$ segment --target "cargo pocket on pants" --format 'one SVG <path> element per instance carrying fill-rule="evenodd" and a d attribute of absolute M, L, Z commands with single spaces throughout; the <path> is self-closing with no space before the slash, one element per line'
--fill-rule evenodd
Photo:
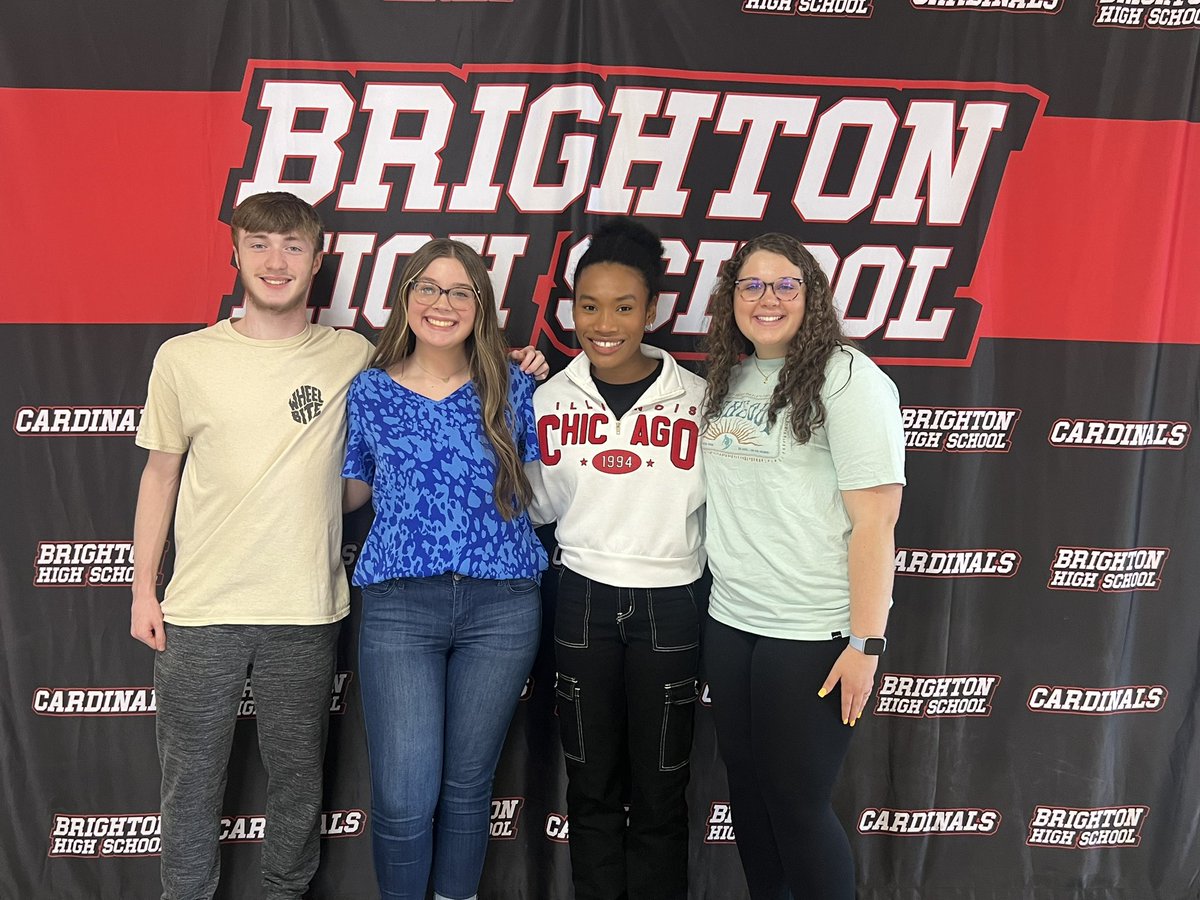
<path fill-rule="evenodd" d="M 665 685 L 662 727 L 660 739 L 660 771 L 671 771 L 679 769 L 688 764 L 692 744 L 695 702 L 697 698 L 697 683 L 694 678 Z"/>
<path fill-rule="evenodd" d="M 564 754 L 567 758 L 580 763 L 586 762 L 583 728 L 583 721 L 580 708 L 580 691 L 577 679 L 556 672 L 555 691 L 556 706 L 561 740 Z"/>

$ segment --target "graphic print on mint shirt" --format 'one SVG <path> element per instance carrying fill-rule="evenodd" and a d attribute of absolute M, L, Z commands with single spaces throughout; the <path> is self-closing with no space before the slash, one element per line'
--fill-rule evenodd
<path fill-rule="evenodd" d="M 770 396 L 758 396 L 730 393 L 717 418 L 711 419 L 704 433 L 704 441 L 710 450 L 748 459 L 767 461 L 780 459 L 784 441 L 789 438 L 789 431 L 785 428 L 768 429 L 768 412 Z"/>

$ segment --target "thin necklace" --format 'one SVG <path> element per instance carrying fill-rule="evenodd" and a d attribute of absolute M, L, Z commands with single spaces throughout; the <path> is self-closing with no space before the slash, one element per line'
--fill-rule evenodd
<path fill-rule="evenodd" d="M 758 363 L 758 358 L 756 354 L 751 357 L 754 365 L 759 374 L 762 378 L 762 382 L 764 385 L 768 383 L 769 374 L 763 372 Z"/>
<path fill-rule="evenodd" d="M 444 377 L 432 372 L 425 367 L 414 357 L 408 357 L 413 363 L 430 377 L 444 385 L 449 383 L 452 379 L 459 375 L 469 367 L 469 362 L 465 364 L 449 375 Z"/>

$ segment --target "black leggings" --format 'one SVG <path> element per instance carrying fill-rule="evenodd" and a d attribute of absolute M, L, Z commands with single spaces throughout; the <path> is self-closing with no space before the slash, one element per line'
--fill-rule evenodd
<path fill-rule="evenodd" d="M 846 833 L 831 807 L 832 788 L 848 747 L 851 729 L 842 724 L 840 687 L 822 699 L 817 694 L 835 660 L 846 647 L 846 640 L 798 641 L 763 637 L 731 628 L 710 618 L 707 622 L 704 663 L 720 750 L 727 768 L 734 829 L 752 900 L 786 900 L 790 896 L 795 900 L 853 900 L 855 893 L 854 866 Z"/>

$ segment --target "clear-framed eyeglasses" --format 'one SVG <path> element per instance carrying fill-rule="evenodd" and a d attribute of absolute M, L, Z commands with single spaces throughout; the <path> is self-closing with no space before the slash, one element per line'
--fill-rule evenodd
<path fill-rule="evenodd" d="M 747 302 L 756 302 L 762 299 L 769 287 L 774 295 L 781 302 L 793 302 L 800 299 L 804 284 L 803 279 L 788 276 L 777 279 L 773 282 L 766 282 L 758 278 L 750 277 L 734 280 L 735 295 L 741 300 Z"/>
<path fill-rule="evenodd" d="M 425 306 L 432 306 L 437 302 L 441 295 L 445 294 L 451 307 L 456 310 L 463 311 L 470 309 L 480 302 L 478 292 L 473 288 L 462 286 L 456 286 L 447 289 L 428 279 L 414 279 L 409 282 L 408 289 L 408 295 L 418 303 Z"/>

